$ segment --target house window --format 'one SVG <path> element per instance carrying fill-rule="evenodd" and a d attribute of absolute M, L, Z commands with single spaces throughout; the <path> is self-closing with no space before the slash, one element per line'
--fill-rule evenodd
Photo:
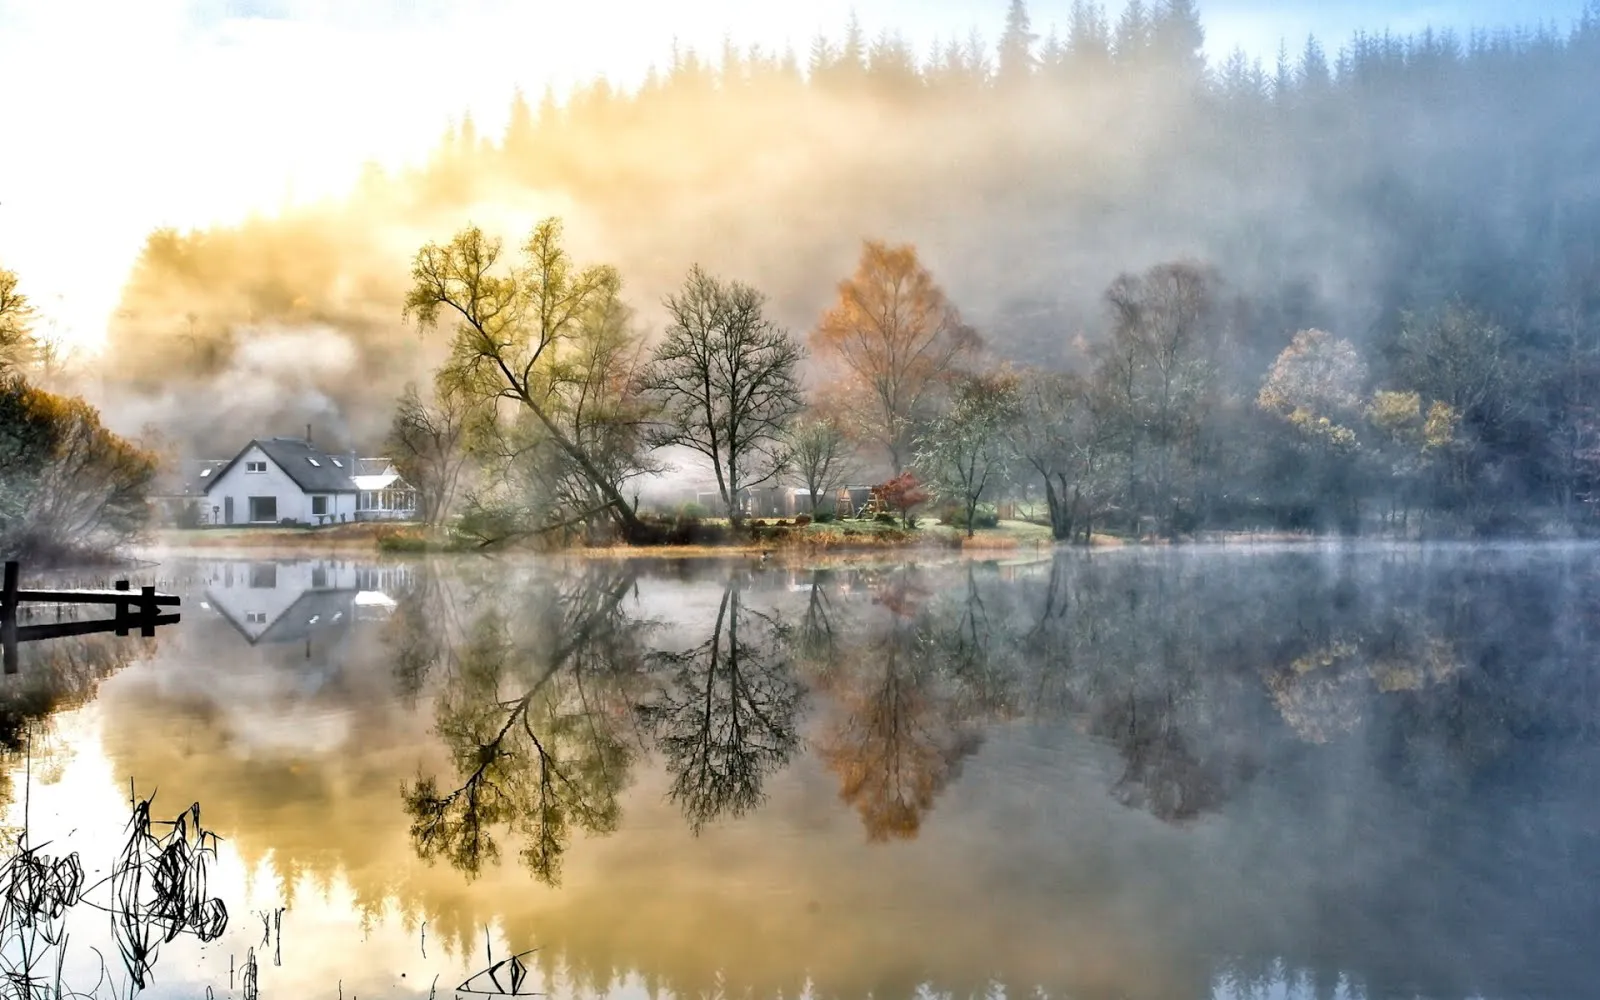
<path fill-rule="evenodd" d="M 324 516 L 328 514 L 329 501 L 329 497 L 322 495 L 312 497 L 312 512 L 313 516 Z"/>
<path fill-rule="evenodd" d="M 266 615 L 262 612 L 247 612 L 246 617 L 247 623 L 254 624 L 266 624 Z"/>
<path fill-rule="evenodd" d="M 331 458 L 333 465 L 338 468 L 343 468 L 341 461 L 337 458 Z"/>
<path fill-rule="evenodd" d="M 307 456 L 307 461 L 314 467 L 320 467 L 320 463 L 313 457 Z"/>
<path fill-rule="evenodd" d="M 266 461 L 246 461 L 246 473 L 266 473 Z"/>
<path fill-rule="evenodd" d="M 277 584 L 277 564 L 269 563 L 255 564 L 250 567 L 249 587 L 253 589 L 275 589 Z"/>
<path fill-rule="evenodd" d="M 276 497 L 270 496 L 253 496 L 248 498 L 250 521 L 255 522 L 274 522 L 278 519 L 276 507 Z"/>

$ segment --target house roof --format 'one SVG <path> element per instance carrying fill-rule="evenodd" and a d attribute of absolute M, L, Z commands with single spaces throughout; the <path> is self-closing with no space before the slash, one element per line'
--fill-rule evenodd
<path fill-rule="evenodd" d="M 253 447 L 257 447 L 283 471 L 305 493 L 329 493 L 356 492 L 357 488 L 352 477 L 352 458 L 348 455 L 330 455 L 299 438 L 254 439 L 220 470 L 212 473 L 209 477 L 212 483 L 219 479 L 230 469 Z"/>
<path fill-rule="evenodd" d="M 152 490 L 152 496 L 162 498 L 201 497 L 205 492 L 205 488 L 218 473 L 229 464 L 228 460 L 210 459 L 206 460 L 186 460 L 178 463 L 177 467 L 164 470 L 159 476 Z"/>
<path fill-rule="evenodd" d="M 307 590 L 277 618 L 273 620 L 252 644 L 269 644 L 302 640 L 311 633 L 350 624 L 356 591 L 348 590 Z"/>

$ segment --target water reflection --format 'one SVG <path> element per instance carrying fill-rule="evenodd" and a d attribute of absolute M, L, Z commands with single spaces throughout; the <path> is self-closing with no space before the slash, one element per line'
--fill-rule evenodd
<path fill-rule="evenodd" d="M 804 692 L 791 664 L 792 627 L 774 614 L 753 610 L 745 602 L 741 580 L 737 575 L 726 582 L 711 631 L 705 641 L 685 651 L 653 651 L 645 661 L 655 676 L 651 691 L 636 709 L 673 779 L 670 793 L 696 832 L 720 817 L 740 817 L 762 803 L 765 778 L 787 764 L 797 749 L 796 718 Z"/>
<path fill-rule="evenodd" d="M 450 753 L 457 774 L 446 792 L 435 777 L 422 777 L 403 792 L 419 857 L 428 861 L 441 857 L 471 876 L 500 855 L 493 828 L 504 825 L 521 841 L 520 860 L 541 882 L 557 881 L 571 828 L 610 833 L 619 821 L 618 800 L 635 753 L 619 731 L 617 713 L 608 711 L 610 690 L 636 670 L 644 652 L 639 637 L 644 625 L 621 611 L 621 601 L 634 586 L 631 574 L 596 570 L 534 589 L 522 614 L 512 615 L 495 607 L 485 611 L 471 626 L 436 699 L 436 731 Z"/>
<path fill-rule="evenodd" d="M 484 926 L 493 924 L 498 956 L 523 952 L 537 987 L 607 994 L 628 974 L 673 993 L 909 997 L 924 989 L 960 995 L 1477 997 L 1587 995 L 1600 969 L 1588 941 L 1600 926 L 1595 657 L 1600 556 L 1593 549 L 1363 549 L 1075 554 L 1033 565 L 883 566 L 804 571 L 717 564 L 510 562 L 364 567 L 382 581 L 278 563 L 271 597 L 249 594 L 250 566 L 209 564 L 193 572 L 219 614 L 175 631 L 175 641 L 107 686 L 101 736 L 116 782 L 132 776 L 194 801 L 245 863 L 273 872 L 289 906 L 352 906 L 368 931 L 428 949 L 409 981 L 461 982 L 484 964 Z M 290 895 L 303 875 L 328 902 Z M 393 994 L 375 979 L 359 992 Z"/>

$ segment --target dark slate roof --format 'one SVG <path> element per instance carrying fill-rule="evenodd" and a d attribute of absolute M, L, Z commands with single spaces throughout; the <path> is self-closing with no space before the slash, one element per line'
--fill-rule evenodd
<path fill-rule="evenodd" d="M 167 469 L 160 474 L 152 490 L 152 496 L 164 498 L 195 497 L 202 496 L 211 480 L 231 463 L 227 460 L 187 460 L 180 462 L 177 469 Z"/>
<path fill-rule="evenodd" d="M 312 633 L 348 626 L 353 621 L 355 590 L 307 590 L 288 608 L 264 630 L 254 644 L 269 644 L 302 640 Z"/>
<path fill-rule="evenodd" d="M 269 438 L 253 440 L 221 470 L 211 473 L 209 478 L 214 482 L 239 461 L 251 446 L 258 447 L 306 493 L 328 493 L 357 492 L 352 476 L 356 472 L 351 468 L 352 460 L 350 454 L 330 455 L 316 448 L 301 438 Z"/>

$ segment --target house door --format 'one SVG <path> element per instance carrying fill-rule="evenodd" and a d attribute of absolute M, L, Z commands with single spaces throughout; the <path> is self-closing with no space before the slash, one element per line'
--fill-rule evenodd
<path fill-rule="evenodd" d="M 234 522 L 234 500 L 232 496 L 227 496 L 224 501 L 224 523 L 231 526 Z"/>

